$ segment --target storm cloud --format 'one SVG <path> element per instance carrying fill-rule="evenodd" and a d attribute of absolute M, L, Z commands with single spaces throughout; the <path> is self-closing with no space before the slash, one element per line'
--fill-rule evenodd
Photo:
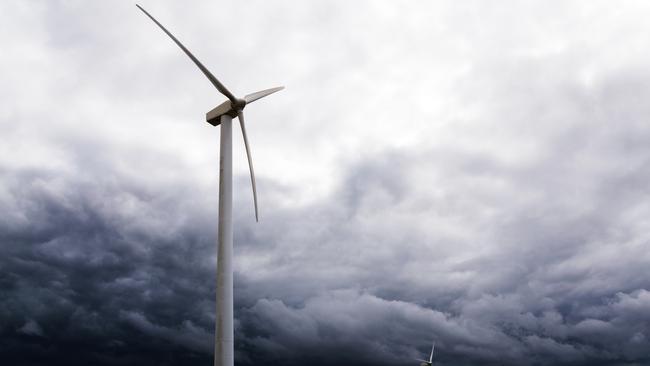
<path fill-rule="evenodd" d="M 477 2 L 324 2 L 256 1 L 241 3 L 142 3 L 238 94 L 285 83 L 288 90 L 251 107 L 247 117 L 259 187 L 262 220 L 255 224 L 245 157 L 240 143 L 235 144 L 235 310 L 236 362 L 240 365 L 407 365 L 424 356 L 435 339 L 439 365 L 642 365 L 650 363 L 650 147 L 650 79 L 646 4 L 507 2 L 490 6 Z M 14 2 L 0 6 L 0 39 L 6 51 L 0 61 L 0 94 L 4 101 L 0 121 L 0 357 L 10 365 L 204 365 L 213 362 L 218 168 L 218 131 L 201 122 L 203 113 L 221 101 L 189 61 L 130 3 Z M 219 9 L 235 16 L 214 23 Z M 244 24 L 234 22 L 242 14 L 248 14 Z"/>

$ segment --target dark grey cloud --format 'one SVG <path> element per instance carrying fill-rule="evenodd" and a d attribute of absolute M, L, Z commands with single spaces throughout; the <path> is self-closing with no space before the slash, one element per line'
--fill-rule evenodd
<path fill-rule="evenodd" d="M 483 179 L 486 174 L 513 184 L 549 189 L 547 181 L 521 179 L 519 169 L 492 168 L 490 158 L 484 158 L 478 173 L 474 162 L 465 166 L 464 176 L 459 176 L 457 162 L 482 158 L 460 151 L 393 152 L 351 164 L 337 190 L 330 196 L 302 208 L 285 208 L 268 199 L 266 219 L 254 229 L 244 202 L 237 204 L 237 319 L 238 359 L 244 364 L 402 364 L 422 355 L 430 338 L 438 340 L 440 363 L 535 364 L 605 364 L 647 362 L 650 298 L 642 266 L 644 250 L 620 254 L 618 260 L 590 258 L 586 269 L 580 269 L 581 258 L 593 250 L 601 256 L 627 242 L 609 242 L 601 226 L 589 223 L 613 216 L 616 211 L 564 211 L 556 219 L 532 218 L 527 213 L 540 202 L 497 201 L 507 220 L 484 219 L 480 212 L 485 187 L 478 185 L 472 190 L 446 188 L 443 197 L 414 195 L 417 180 L 400 179 L 434 167 L 450 180 Z M 214 205 L 196 204 L 211 193 L 195 187 L 185 167 L 160 162 L 179 173 L 176 179 L 149 186 L 123 175 L 110 159 L 100 159 L 72 174 L 63 176 L 45 171 L 4 171 L 3 180 L 12 200 L 3 202 L 5 212 L 14 213 L 2 221 L 3 302 L 3 354 L 18 361 L 28 351 L 34 365 L 52 355 L 63 363 L 92 362 L 99 364 L 186 362 L 192 364 L 209 362 L 214 300 Z M 461 254 L 454 248 L 465 245 L 451 230 L 464 228 L 465 220 L 488 220 L 494 227 L 482 232 L 484 250 L 464 260 L 448 262 Z M 634 204 L 620 205 L 620 196 L 603 195 L 587 200 L 623 211 L 639 209 Z M 458 228 L 415 225 L 417 216 L 442 215 L 440 221 L 458 222 Z M 607 225 L 621 238 L 639 238 L 627 225 L 613 221 Z M 239 202 L 248 194 L 247 177 L 237 177 Z M 65 355 L 77 347 L 85 347 L 82 355 L 71 358 Z M 559 203 L 548 193 L 546 210 Z M 269 198 L 287 193 L 272 187 Z M 115 150 L 96 155 L 110 157 Z M 619 270 L 622 278 L 608 274 Z"/>
<path fill-rule="evenodd" d="M 0 302 L 3 343 L 0 351 L 10 363 L 41 364 L 50 358 L 54 364 L 112 364 L 196 362 L 195 359 L 208 359 L 205 332 L 213 318 L 208 301 L 212 284 L 206 279 L 214 277 L 210 257 L 202 257 L 206 250 L 213 247 L 213 235 L 206 231 L 189 229 L 189 225 L 200 225 L 200 214 L 187 224 L 183 222 L 185 214 L 176 214 L 178 205 L 146 187 L 131 189 L 121 185 L 129 179 L 113 181 L 99 177 L 94 181 L 80 182 L 74 178 L 82 174 L 62 177 L 51 172 L 34 172 L 24 173 L 13 171 L 11 175 L 3 174 L 3 182 L 7 183 L 14 202 L 5 210 L 16 213 L 17 220 L 2 220 L 2 278 L 3 298 Z M 147 213 L 145 206 L 158 206 L 158 214 Z M 106 167 L 88 167 L 103 172 Z M 192 233 L 183 233 L 186 226 Z M 147 336 L 152 342 L 141 340 Z"/>

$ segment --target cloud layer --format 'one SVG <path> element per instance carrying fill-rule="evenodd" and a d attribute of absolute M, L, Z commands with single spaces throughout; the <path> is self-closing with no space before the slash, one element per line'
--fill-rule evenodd
<path fill-rule="evenodd" d="M 648 50 L 644 3 L 607 4 L 514 2 L 496 8 L 477 3 L 311 2 L 256 2 L 244 3 L 144 4 L 235 91 L 248 92 L 286 81 L 287 91 L 250 107 L 249 121 L 261 201 L 261 223 L 254 224 L 247 169 L 241 145 L 235 149 L 235 254 L 236 360 L 239 365 L 403 365 L 424 357 L 435 339 L 439 365 L 641 365 L 650 363 L 649 192 L 650 150 Z M 37 365 L 209 365 L 213 346 L 218 168 L 217 131 L 201 123 L 202 114 L 220 101 L 197 71 L 131 3 L 101 4 L 7 2 L 0 10 L 0 38 L 8 53 L 1 60 L 0 95 L 8 102 L 0 113 L 0 294 L 0 354 L 8 364 Z M 229 12 L 234 18 L 213 22 L 217 10 Z M 236 37 L 224 36 L 229 29 L 242 29 Z M 244 13 L 244 24 L 233 23 Z"/>

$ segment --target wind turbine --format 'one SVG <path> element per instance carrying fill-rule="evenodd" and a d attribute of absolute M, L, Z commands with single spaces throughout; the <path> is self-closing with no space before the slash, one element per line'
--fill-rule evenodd
<path fill-rule="evenodd" d="M 214 126 L 220 125 L 220 164 L 218 228 L 216 308 L 215 351 L 214 366 L 234 366 L 233 294 L 233 283 L 232 260 L 233 242 L 232 219 L 232 118 L 237 117 L 240 124 L 247 156 L 251 179 L 256 222 L 259 218 L 258 211 L 256 185 L 250 149 L 246 131 L 243 111 L 246 105 L 285 88 L 283 87 L 272 88 L 246 95 L 242 98 L 238 98 L 232 93 L 179 41 L 160 23 L 137 3 L 136 6 L 164 31 L 184 52 L 210 81 L 218 91 L 228 99 L 210 111 L 206 115 L 206 121 Z"/>
<path fill-rule="evenodd" d="M 420 365 L 421 366 L 431 366 L 432 364 L 432 360 L 435 346 L 435 342 L 433 342 L 433 345 L 431 351 L 429 360 L 415 359 L 422 362 Z"/>

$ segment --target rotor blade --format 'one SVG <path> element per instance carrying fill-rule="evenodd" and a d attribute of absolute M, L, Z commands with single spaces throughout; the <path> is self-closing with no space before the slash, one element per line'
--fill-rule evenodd
<path fill-rule="evenodd" d="M 196 65 L 211 82 L 215 86 L 217 90 L 233 102 L 237 99 L 236 98 L 205 66 L 179 41 L 160 23 L 144 9 L 140 5 L 136 4 L 137 7 L 143 12 L 165 32 L 185 53 Z"/>
<path fill-rule="evenodd" d="M 256 222 L 258 222 L 258 210 L 256 188 L 256 184 L 251 154 L 246 132 L 243 111 L 238 111 L 238 117 L 240 124 L 245 146 L 249 167 L 251 179 L 253 194 L 255 210 L 255 214 Z"/>
<path fill-rule="evenodd" d="M 429 363 L 432 363 L 432 359 L 435 347 L 435 342 L 433 342 L 432 348 L 430 356 Z"/>
<path fill-rule="evenodd" d="M 246 102 L 246 103 L 250 103 L 254 101 L 262 98 L 276 92 L 284 89 L 284 86 L 279 86 L 281 87 L 277 87 L 260 91 L 250 94 L 246 95 L 244 98 Z"/>
<path fill-rule="evenodd" d="M 416 359 L 414 360 L 420 361 L 425 363 L 429 363 L 429 361 L 424 360 L 420 359 Z"/>

